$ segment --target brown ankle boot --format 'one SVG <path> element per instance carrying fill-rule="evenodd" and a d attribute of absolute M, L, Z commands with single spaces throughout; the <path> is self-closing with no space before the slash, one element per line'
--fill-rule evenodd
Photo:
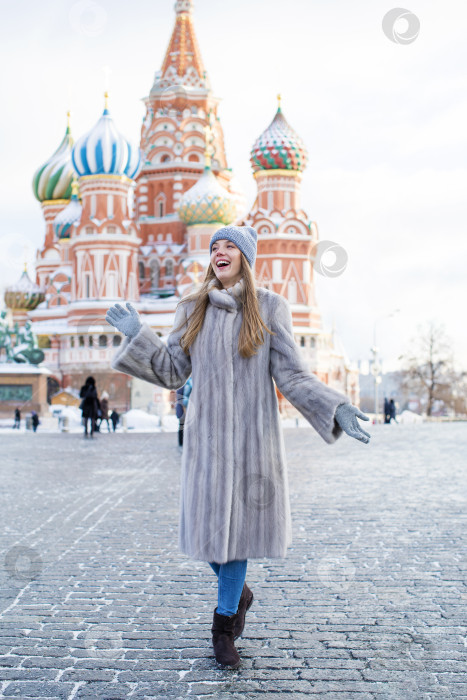
<path fill-rule="evenodd" d="M 245 620 L 246 613 L 251 606 L 254 598 L 252 591 L 249 588 L 245 582 L 244 585 L 238 606 L 237 614 L 238 618 L 236 623 L 234 626 L 234 640 L 241 636 L 244 628 Z"/>
<path fill-rule="evenodd" d="M 229 616 L 222 615 L 217 613 L 217 606 L 214 611 L 212 629 L 211 627 L 212 637 L 212 641 L 215 657 L 218 663 L 231 669 L 237 668 L 242 663 L 234 644 L 234 627 L 238 618 L 238 611 L 236 614 Z"/>

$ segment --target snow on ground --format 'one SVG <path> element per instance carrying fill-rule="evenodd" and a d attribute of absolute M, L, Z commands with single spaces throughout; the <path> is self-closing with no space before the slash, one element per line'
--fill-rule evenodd
<path fill-rule="evenodd" d="M 124 432 L 123 424 L 126 416 L 126 430 L 137 433 L 154 432 L 176 432 L 179 428 L 179 421 L 174 414 L 163 416 L 161 427 L 160 417 L 138 409 L 133 409 L 120 416 L 120 421 L 117 428 L 117 432 Z M 54 416 L 40 417 L 41 423 L 37 429 L 42 432 L 61 432 L 61 422 L 64 417 L 68 417 L 69 433 L 79 433 L 83 431 L 81 420 L 81 412 L 78 408 L 69 406 L 54 406 L 53 410 Z M 312 428 L 309 422 L 304 417 L 282 418 L 282 428 Z M 28 414 L 22 414 L 20 431 L 13 430 L 13 419 L 0 419 L 0 430 L 2 434 L 13 432 L 26 432 L 25 419 Z M 408 424 L 422 423 L 424 419 L 420 416 L 410 411 L 406 410 L 396 417 L 399 423 Z M 362 420 L 360 424 L 371 433 L 372 421 L 366 423 Z M 107 432 L 107 424 L 103 423 L 102 432 Z"/>
<path fill-rule="evenodd" d="M 404 410 L 400 415 L 396 417 L 399 422 L 403 424 L 409 424 L 422 423 L 423 421 L 423 417 L 409 410 Z"/>

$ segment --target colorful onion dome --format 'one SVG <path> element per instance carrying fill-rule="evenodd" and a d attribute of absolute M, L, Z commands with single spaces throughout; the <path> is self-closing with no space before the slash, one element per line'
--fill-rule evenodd
<path fill-rule="evenodd" d="M 64 199 L 69 199 L 71 195 L 71 183 L 74 173 L 71 161 L 71 151 L 73 144 L 73 139 L 70 132 L 69 113 L 68 114 L 68 122 L 64 138 L 57 149 L 49 159 L 35 173 L 33 179 L 33 191 L 36 198 L 41 201 Z"/>
<path fill-rule="evenodd" d="M 82 206 L 79 200 L 78 193 L 78 184 L 75 178 L 72 183 L 72 193 L 70 202 L 55 218 L 53 222 L 53 229 L 57 237 L 62 240 L 70 237 L 72 226 L 78 224 L 80 220 L 82 211 Z"/>
<path fill-rule="evenodd" d="M 91 130 L 77 141 L 72 150 L 72 162 L 77 173 L 81 176 L 100 175 L 124 175 L 131 179 L 135 177 L 141 165 L 141 154 L 139 148 L 133 148 L 127 140 L 118 132 L 110 115 L 107 104 L 108 97 L 106 92 L 105 97 L 105 106 L 102 116 Z"/>
<path fill-rule="evenodd" d="M 269 126 L 256 140 L 251 151 L 250 160 L 253 171 L 281 169 L 296 171 L 302 171 L 306 168 L 308 157 L 307 151 L 302 140 L 288 123 L 282 112 L 280 104 L 280 96 L 278 96 L 279 104 L 275 117 Z"/>
<path fill-rule="evenodd" d="M 235 197 L 223 187 L 219 183 L 212 171 L 210 165 L 206 165 L 203 173 L 195 185 L 185 192 L 180 201 L 178 212 L 179 217 L 186 225 L 216 223 L 230 224 L 237 218 L 237 205 Z"/>
<path fill-rule="evenodd" d="M 4 300 L 7 307 L 13 310 L 34 310 L 39 304 L 45 300 L 45 295 L 38 285 L 29 278 L 26 266 L 19 280 L 16 284 L 11 285 L 6 288 L 4 296 Z"/>

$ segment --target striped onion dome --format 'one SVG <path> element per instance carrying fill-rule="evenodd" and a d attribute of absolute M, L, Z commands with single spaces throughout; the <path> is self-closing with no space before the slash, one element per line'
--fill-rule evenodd
<path fill-rule="evenodd" d="M 77 141 L 72 150 L 72 160 L 74 168 L 80 176 L 99 175 L 124 175 L 131 179 L 135 177 L 141 165 L 141 156 L 139 148 L 133 148 L 130 144 L 120 133 L 116 128 L 108 110 L 106 93 L 106 103 L 102 116 L 91 130 Z"/>
<path fill-rule="evenodd" d="M 45 300 L 45 295 L 38 285 L 29 278 L 26 266 L 18 282 L 5 288 L 4 300 L 7 307 L 13 310 L 34 310 L 39 304 Z"/>
<path fill-rule="evenodd" d="M 71 160 L 71 151 L 73 144 L 73 139 L 71 135 L 69 121 L 69 112 L 68 114 L 68 123 L 64 137 L 58 148 L 53 154 L 36 172 L 33 177 L 33 191 L 36 198 L 40 201 L 65 199 L 69 199 L 71 195 L 71 184 L 74 172 Z"/>
<path fill-rule="evenodd" d="M 69 203 L 55 218 L 53 222 L 53 229 L 57 237 L 62 240 L 70 238 L 72 226 L 78 224 L 80 220 L 82 211 L 82 206 L 79 200 L 78 191 L 78 184 L 75 179 L 72 183 L 72 195 Z"/>
<path fill-rule="evenodd" d="M 231 224 L 237 217 L 237 204 L 235 196 L 222 187 L 213 173 L 209 164 L 206 164 L 203 173 L 195 185 L 185 192 L 180 201 L 178 216 L 186 225 L 216 223 Z"/>
<path fill-rule="evenodd" d="M 253 171 L 281 169 L 295 171 L 302 171 L 307 167 L 308 155 L 303 141 L 288 123 L 282 112 L 279 100 L 279 106 L 273 120 L 266 130 L 256 139 L 251 151 L 250 160 Z"/>

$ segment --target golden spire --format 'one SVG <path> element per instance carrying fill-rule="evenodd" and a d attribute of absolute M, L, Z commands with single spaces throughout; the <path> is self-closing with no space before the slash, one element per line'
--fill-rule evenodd
<path fill-rule="evenodd" d="M 67 129 L 69 132 L 70 128 L 70 121 L 71 113 L 69 109 L 67 112 Z"/>
<path fill-rule="evenodd" d="M 72 183 L 71 182 L 72 192 L 72 196 L 78 196 L 79 192 L 79 185 L 76 176 L 73 176 Z"/>
<path fill-rule="evenodd" d="M 105 110 L 108 110 L 108 104 L 109 94 L 107 90 L 104 92 L 105 104 L 104 106 Z"/>
<path fill-rule="evenodd" d="M 281 93 L 277 94 L 278 106 L 278 110 L 281 110 L 281 94 L 279 94 Z"/>

